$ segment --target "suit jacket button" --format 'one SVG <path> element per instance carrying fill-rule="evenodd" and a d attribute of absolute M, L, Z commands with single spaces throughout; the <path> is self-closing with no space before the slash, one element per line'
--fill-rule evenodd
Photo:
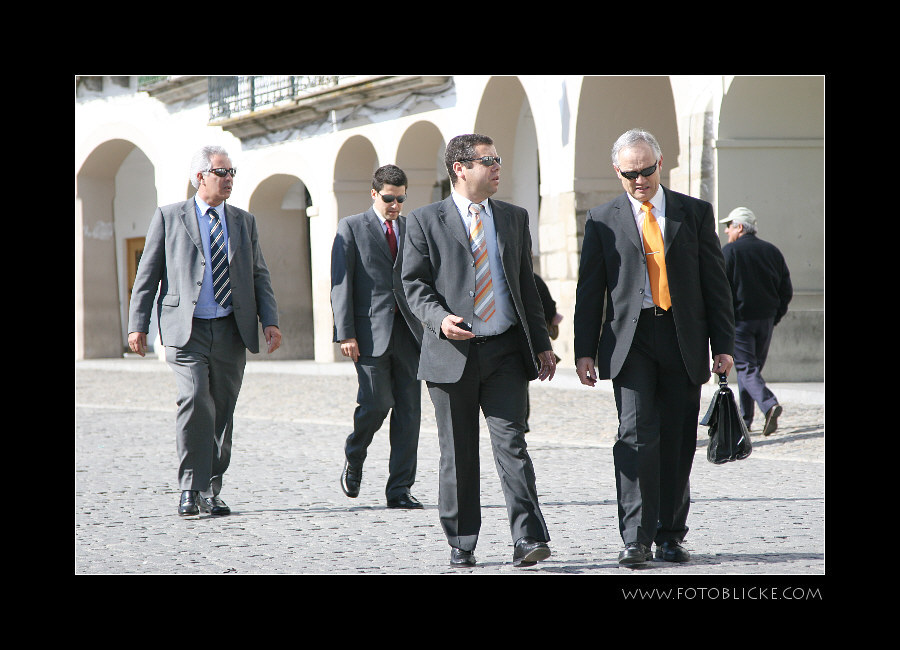
<path fill-rule="evenodd" d="M 638 319 L 637 318 L 633 318 L 633 323 L 637 323 Z"/>
<path fill-rule="evenodd" d="M 475 295 L 476 294 L 472 291 L 469 292 L 470 297 L 474 297 Z"/>

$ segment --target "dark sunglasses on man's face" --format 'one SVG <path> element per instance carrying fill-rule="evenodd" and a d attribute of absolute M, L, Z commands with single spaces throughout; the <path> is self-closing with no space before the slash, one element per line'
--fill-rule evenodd
<path fill-rule="evenodd" d="M 645 177 L 649 177 L 656 171 L 658 163 L 651 166 L 643 169 L 639 171 L 630 171 L 626 172 L 620 170 L 620 174 L 624 177 L 630 180 L 634 180 L 637 179 L 638 175 Z"/>
<path fill-rule="evenodd" d="M 224 177 L 230 173 L 232 177 L 235 177 L 237 171 L 233 168 L 217 168 L 213 169 L 206 170 L 212 173 L 219 177 Z"/>
<path fill-rule="evenodd" d="M 407 199 L 407 195 L 384 195 L 379 192 L 378 193 L 384 202 L 389 204 L 394 202 L 395 200 L 401 204 Z"/>
<path fill-rule="evenodd" d="M 498 156 L 486 156 L 479 158 L 467 159 L 463 159 L 458 162 L 479 162 L 486 167 L 490 167 L 495 163 L 502 166 L 501 158 Z"/>

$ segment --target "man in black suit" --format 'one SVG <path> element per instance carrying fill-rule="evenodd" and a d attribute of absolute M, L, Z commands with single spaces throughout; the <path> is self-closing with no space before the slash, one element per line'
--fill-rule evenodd
<path fill-rule="evenodd" d="M 733 291 L 735 318 L 735 360 L 742 416 L 749 431 L 754 415 L 754 401 L 765 415 L 763 434 L 767 437 L 777 429 L 777 421 L 783 410 L 776 397 L 768 387 L 761 374 L 766 360 L 774 328 L 787 312 L 792 296 L 792 287 L 789 270 L 782 254 L 776 246 L 757 237 L 757 218 L 747 207 L 738 207 L 719 223 L 725 223 L 729 242 L 723 248 L 727 276 Z"/>
<path fill-rule="evenodd" d="M 616 199 L 588 211 L 585 225 L 574 320 L 576 370 L 583 385 L 594 386 L 597 379 L 612 379 L 619 419 L 618 437 L 613 449 L 616 474 L 619 527 L 626 548 L 618 555 L 620 564 L 636 566 L 652 559 L 650 545 L 656 542 L 656 558 L 683 563 L 690 557 L 682 545 L 690 503 L 689 478 L 696 446 L 701 385 L 710 378 L 709 353 L 712 348 L 714 373 L 726 375 L 733 363 L 734 327 L 732 301 L 711 204 L 662 188 L 660 179 L 663 157 L 655 137 L 636 128 L 620 136 L 612 150 L 613 166 L 626 191 Z"/>
<path fill-rule="evenodd" d="M 401 216 L 401 205 L 406 201 L 407 175 L 396 165 L 384 165 L 374 172 L 371 191 L 372 205 L 366 212 L 340 219 L 332 251 L 332 279 L 331 298 L 334 320 L 334 341 L 340 343 L 342 354 L 353 360 L 358 376 L 358 391 L 353 430 L 344 443 L 345 462 L 341 477 L 342 490 L 348 497 L 356 498 L 360 491 L 363 465 L 373 438 L 390 411 L 390 457 L 386 495 L 388 508 L 417 509 L 424 507 L 409 491 L 415 480 L 421 409 L 421 385 L 416 375 L 423 329 L 420 321 L 411 313 L 404 294 L 400 275 L 406 218 Z"/>
<path fill-rule="evenodd" d="M 451 550 L 451 567 L 475 566 L 474 552 L 481 524 L 479 480 L 479 406 L 487 421 L 495 461 L 506 501 L 514 548 L 513 565 L 527 567 L 550 556 L 548 531 L 539 507 L 534 470 L 524 439 L 528 380 L 553 378 L 555 361 L 533 273 L 531 243 L 526 209 L 490 198 L 499 188 L 501 161 L 490 137 L 471 133 L 451 139 L 445 151 L 445 163 L 454 189 L 447 199 L 415 210 L 409 215 L 402 281 L 411 309 L 425 324 L 418 377 L 425 380 L 435 408 L 440 449 L 439 513 Z"/>

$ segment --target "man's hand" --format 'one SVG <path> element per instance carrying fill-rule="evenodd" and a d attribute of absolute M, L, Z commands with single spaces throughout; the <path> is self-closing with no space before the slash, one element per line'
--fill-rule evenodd
<path fill-rule="evenodd" d="M 555 373 L 556 365 L 555 355 L 552 349 L 539 353 L 538 357 L 540 362 L 540 366 L 539 379 L 542 381 L 546 380 L 551 381 Z"/>
<path fill-rule="evenodd" d="M 130 332 L 128 338 L 129 348 L 134 352 L 138 353 L 143 358 L 147 349 L 147 337 L 146 333 L 140 332 Z"/>
<path fill-rule="evenodd" d="M 576 360 L 576 372 L 582 384 L 592 387 L 596 384 L 597 378 L 597 374 L 594 363 L 592 358 L 588 357 L 582 357 Z"/>
<path fill-rule="evenodd" d="M 463 321 L 463 317 L 452 315 L 452 314 L 445 317 L 441 324 L 441 330 L 447 339 L 454 340 L 463 340 L 473 338 L 475 336 L 471 331 L 457 327 L 457 324 Z"/>
<path fill-rule="evenodd" d="M 358 361 L 359 355 L 359 351 L 357 339 L 353 338 L 341 340 L 340 345 L 342 356 L 350 357 L 354 363 Z"/>
<path fill-rule="evenodd" d="M 278 327 L 274 326 L 269 326 L 264 329 L 264 334 L 267 345 L 267 352 L 270 354 L 276 350 L 281 344 L 282 336 Z"/>
<path fill-rule="evenodd" d="M 732 367 L 734 362 L 732 356 L 727 354 L 719 354 L 713 359 L 712 372 L 718 375 L 727 375 Z"/>

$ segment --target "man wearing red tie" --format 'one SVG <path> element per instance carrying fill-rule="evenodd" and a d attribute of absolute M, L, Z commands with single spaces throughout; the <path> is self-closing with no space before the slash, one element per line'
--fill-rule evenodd
<path fill-rule="evenodd" d="M 410 311 L 401 283 L 401 271 L 405 218 L 401 216 L 401 206 L 406 200 L 407 176 L 396 165 L 384 165 L 374 172 L 371 191 L 372 207 L 366 211 L 340 220 L 332 251 L 332 277 L 331 298 L 334 320 L 334 341 L 340 343 L 342 353 L 355 363 L 359 384 L 353 431 L 345 441 L 345 462 L 341 477 L 341 488 L 348 497 L 355 498 L 359 495 L 367 449 L 390 411 L 390 440 L 391 450 L 386 495 L 388 508 L 418 509 L 424 507 L 409 491 L 415 480 L 421 408 L 421 384 L 416 377 L 423 327 Z"/>

